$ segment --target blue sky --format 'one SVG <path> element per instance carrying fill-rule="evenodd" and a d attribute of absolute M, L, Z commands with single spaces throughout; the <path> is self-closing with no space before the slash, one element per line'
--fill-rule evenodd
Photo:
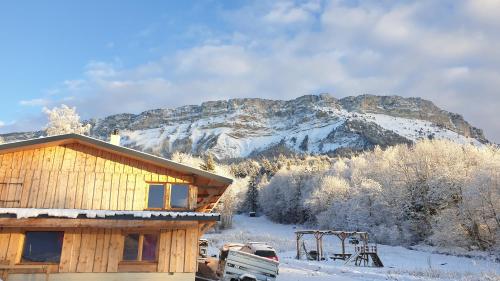
<path fill-rule="evenodd" d="M 326 92 L 338 97 L 361 94 L 395 94 L 403 96 L 417 96 L 431 100 L 444 109 L 462 114 L 474 125 L 484 129 L 490 139 L 500 142 L 500 128 L 497 124 L 500 96 L 500 0 L 346 1 L 50 1 L 0 1 L 0 93 L 3 99 L 0 108 L 0 132 L 40 129 L 46 121 L 41 109 L 63 103 L 75 106 L 83 118 L 98 117 L 124 112 L 137 113 L 148 109 L 200 103 L 209 100 L 245 97 L 288 99 L 306 94 Z"/>

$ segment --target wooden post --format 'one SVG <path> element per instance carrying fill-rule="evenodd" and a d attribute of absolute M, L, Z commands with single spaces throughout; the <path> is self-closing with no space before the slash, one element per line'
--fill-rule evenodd
<path fill-rule="evenodd" d="M 323 234 L 321 234 L 319 239 L 320 241 L 320 247 L 319 260 L 322 260 L 323 256 Z"/>
<path fill-rule="evenodd" d="M 342 257 L 346 256 L 345 255 L 345 239 L 347 238 L 343 237 L 342 237 L 341 241 L 342 249 Z"/>
<path fill-rule="evenodd" d="M 318 231 L 317 230 L 314 234 L 314 235 L 316 239 L 316 245 L 317 257 L 317 261 L 321 261 L 322 257 L 323 248 L 322 247 L 322 240 L 323 234 Z"/>
<path fill-rule="evenodd" d="M 319 234 L 320 233 L 316 232 L 315 231 L 314 236 L 316 240 L 316 257 L 318 262 L 320 260 L 319 253 L 320 249 L 319 242 L 319 236 L 318 236 Z"/>
<path fill-rule="evenodd" d="M 368 246 L 368 233 L 365 233 L 362 235 L 364 244 L 365 247 Z"/>
<path fill-rule="evenodd" d="M 299 233 L 296 233 L 296 244 L 297 252 L 296 259 L 300 260 L 301 258 L 301 256 L 300 241 L 303 234 Z"/>

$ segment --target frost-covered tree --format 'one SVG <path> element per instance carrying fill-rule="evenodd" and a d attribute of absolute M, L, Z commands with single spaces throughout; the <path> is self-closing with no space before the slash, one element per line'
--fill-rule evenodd
<path fill-rule="evenodd" d="M 319 178 L 313 172 L 318 172 L 321 168 L 315 166 L 316 162 L 311 163 L 304 161 L 289 167 L 284 167 L 279 170 L 269 182 L 270 183 L 259 191 L 260 197 L 259 202 L 262 210 L 267 216 L 276 221 L 283 223 L 303 223 L 307 221 L 311 218 L 310 212 L 306 202 L 312 191 L 317 184 Z"/>
<path fill-rule="evenodd" d="M 204 160 L 204 161 L 200 166 L 201 169 L 211 172 L 215 171 L 215 166 L 216 164 L 214 159 L 212 153 L 206 153 Z"/>
<path fill-rule="evenodd" d="M 0 144 L 6 143 L 5 142 L 4 138 L 0 136 Z"/>
<path fill-rule="evenodd" d="M 274 221 L 282 223 L 306 223 L 315 224 L 319 227 L 341 230 L 361 230 L 370 232 L 372 240 L 388 244 L 407 244 L 425 243 L 447 247 L 461 247 L 469 249 L 500 251 L 500 148 L 492 146 L 477 147 L 469 144 L 464 145 L 442 140 L 425 140 L 411 146 L 399 145 L 383 149 L 379 148 L 348 158 L 330 158 L 326 156 L 309 156 L 305 155 L 242 161 L 231 166 L 216 164 L 215 172 L 236 179 L 222 198 L 218 211 L 223 213 L 224 226 L 230 226 L 232 216 L 235 212 L 248 210 L 249 193 L 254 195 L 253 186 L 258 192 L 258 209 Z M 200 158 L 183 154 L 173 155 L 182 162 L 197 166 L 205 161 Z"/>
<path fill-rule="evenodd" d="M 261 165 L 260 174 L 263 175 L 265 174 L 271 177 L 277 172 L 279 168 L 278 163 L 274 161 L 270 161 L 269 159 L 264 159 L 261 161 Z"/>
<path fill-rule="evenodd" d="M 65 134 L 71 133 L 82 134 L 88 134 L 91 128 L 90 124 L 83 125 L 80 121 L 80 117 L 76 111 L 76 107 L 69 107 L 63 104 L 59 107 L 55 107 L 51 109 L 44 108 L 44 112 L 46 113 L 48 119 L 48 123 L 45 129 L 46 135 L 49 136 Z"/>
<path fill-rule="evenodd" d="M 412 146 L 399 145 L 383 149 L 378 148 L 350 158 L 339 158 L 333 163 L 314 157 L 307 157 L 300 160 L 291 160 L 287 168 L 283 166 L 269 182 L 260 189 L 260 204 L 264 213 L 276 222 L 291 223 L 310 222 L 325 228 L 369 231 L 376 241 L 391 244 L 406 244 L 427 243 L 444 246 L 457 246 L 469 249 L 491 250 L 500 248 L 500 148 L 492 146 L 477 147 L 469 144 L 464 145 L 442 140 L 424 140 Z"/>
<path fill-rule="evenodd" d="M 252 160 L 248 160 L 238 163 L 234 163 L 230 165 L 231 172 L 235 177 L 242 178 L 255 176 L 259 172 L 260 168 L 260 164 L 256 161 Z"/>
<path fill-rule="evenodd" d="M 313 212 L 318 214 L 327 210 L 336 201 L 341 201 L 347 198 L 349 194 L 348 193 L 350 188 L 349 184 L 345 179 L 334 176 L 328 175 L 323 176 L 325 177 L 321 177 L 319 184 L 311 194 L 311 196 L 307 199 L 305 203 L 311 210 Z"/>

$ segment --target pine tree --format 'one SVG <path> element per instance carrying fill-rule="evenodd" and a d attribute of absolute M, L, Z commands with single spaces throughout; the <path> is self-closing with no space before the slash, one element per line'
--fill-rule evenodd
<path fill-rule="evenodd" d="M 307 152 L 308 150 L 308 139 L 309 139 L 308 135 L 306 135 L 301 143 L 299 147 L 302 151 Z"/>
<path fill-rule="evenodd" d="M 250 180 L 244 204 L 246 210 L 250 212 L 257 212 L 259 208 L 258 202 L 259 198 L 259 194 L 257 181 L 257 177 L 255 176 Z"/>
<path fill-rule="evenodd" d="M 264 158 L 261 163 L 260 175 L 267 175 L 270 177 L 274 176 L 274 175 L 278 170 L 279 169 L 277 163 L 272 163 L 266 158 Z"/>
<path fill-rule="evenodd" d="M 200 168 L 206 171 L 212 172 L 215 171 L 215 166 L 216 164 L 212 154 L 211 153 L 207 153 L 205 156 L 204 161 L 205 162 L 200 165 Z"/>

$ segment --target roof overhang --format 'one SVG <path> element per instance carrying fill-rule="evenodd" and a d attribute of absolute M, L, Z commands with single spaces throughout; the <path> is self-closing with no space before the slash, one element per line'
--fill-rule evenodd
<path fill-rule="evenodd" d="M 104 210 L 69 209 L 47 209 L 25 208 L 0 208 L 0 217 L 5 217 L 21 219 L 30 218 L 55 218 L 78 219 L 103 219 L 126 220 L 154 220 L 175 221 L 198 220 L 218 220 L 221 216 L 217 213 L 190 212 L 188 211 L 183 212 L 163 211 L 126 211 Z"/>

